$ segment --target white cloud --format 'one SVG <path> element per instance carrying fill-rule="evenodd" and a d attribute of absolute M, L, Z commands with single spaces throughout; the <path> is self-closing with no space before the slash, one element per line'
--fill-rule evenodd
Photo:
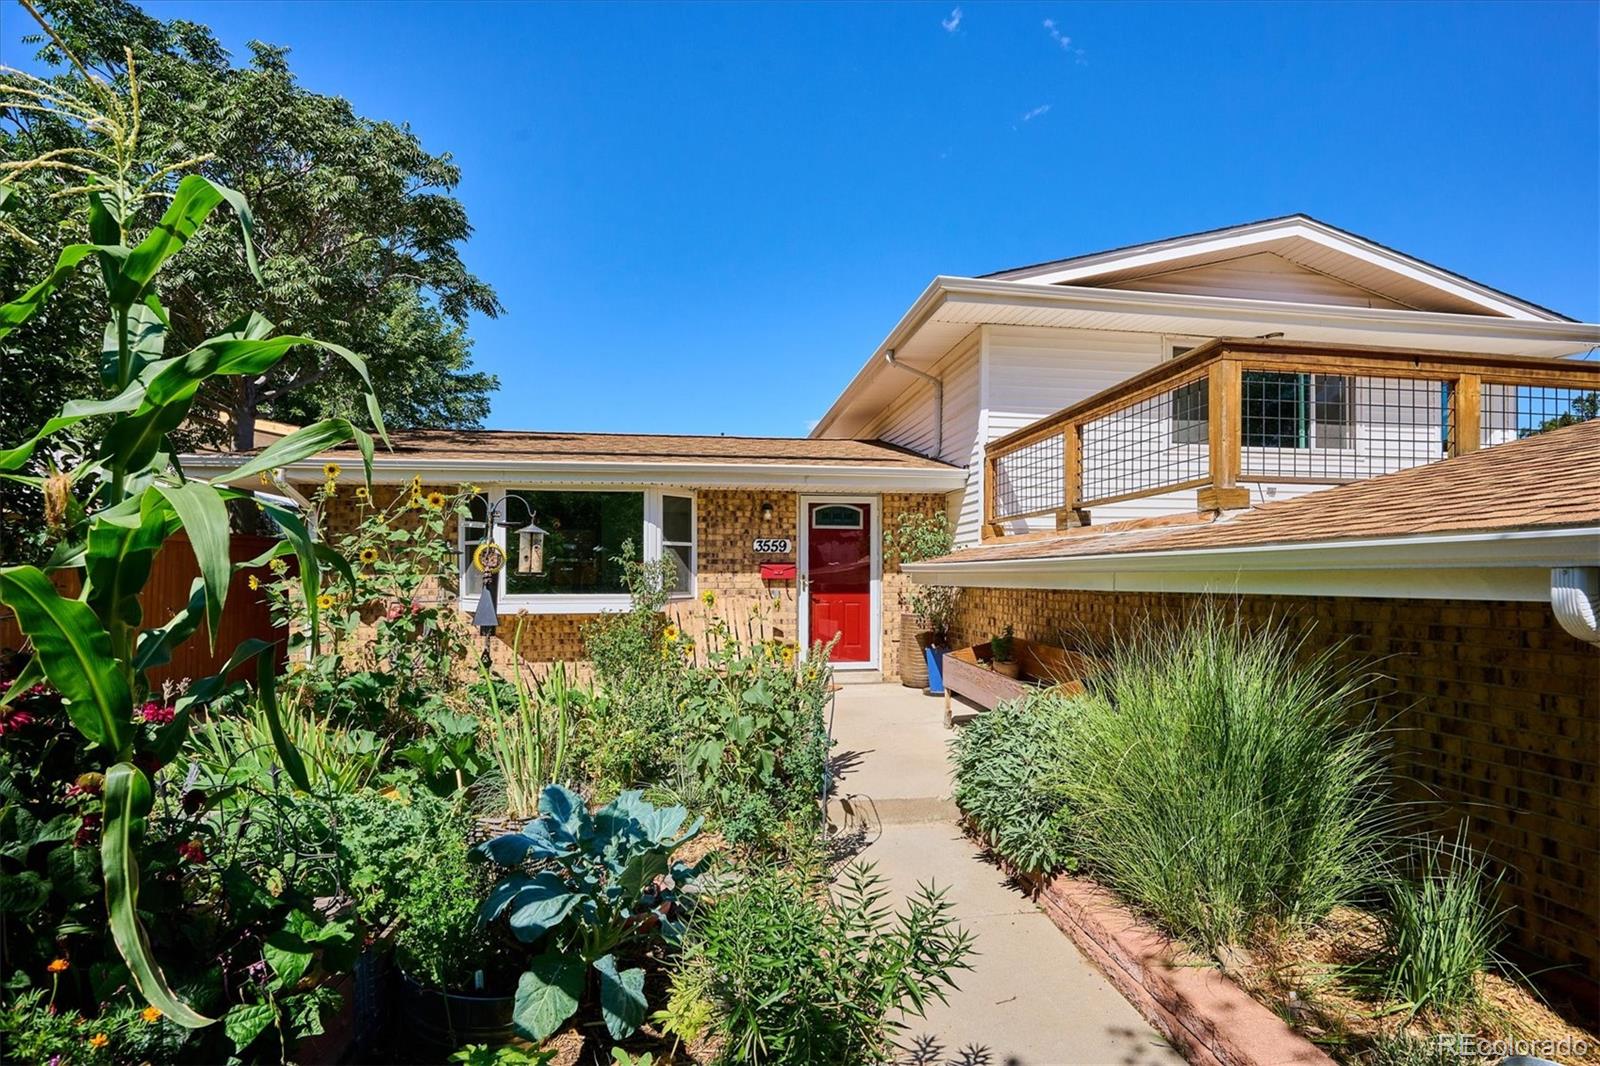
<path fill-rule="evenodd" d="M 1072 41 L 1071 37 L 1064 35 L 1054 20 L 1048 18 L 1043 21 L 1043 26 L 1054 41 L 1065 51 L 1072 51 Z"/>
<path fill-rule="evenodd" d="M 1024 114 L 1021 119 L 1023 123 L 1029 122 L 1048 113 L 1052 109 L 1052 104 L 1046 103 L 1033 108 Z"/>
<path fill-rule="evenodd" d="M 958 6 L 951 11 L 950 15 L 941 21 L 941 25 L 945 31 L 952 33 L 956 32 L 963 18 L 963 10 Z"/>

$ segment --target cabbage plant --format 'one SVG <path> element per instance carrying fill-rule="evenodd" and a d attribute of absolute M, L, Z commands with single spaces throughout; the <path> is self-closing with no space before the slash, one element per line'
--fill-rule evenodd
<path fill-rule="evenodd" d="M 683 932 L 682 909 L 685 890 L 702 868 L 671 859 L 674 851 L 699 833 L 701 818 L 683 830 L 688 811 L 680 806 L 657 808 L 632 790 L 591 814 L 578 795 L 560 785 L 548 785 L 539 796 L 539 816 L 520 831 L 478 844 L 475 854 L 514 871 L 497 883 L 479 910 L 483 923 L 504 919 L 517 940 L 542 947 L 518 981 L 513 1018 L 520 1034 L 535 1042 L 548 1038 L 579 1009 L 591 967 L 597 976 L 601 1009 L 608 1030 L 616 1040 L 634 1033 L 646 1015 L 643 968 L 619 969 L 618 954 L 647 948 L 652 941 L 678 944 Z"/>

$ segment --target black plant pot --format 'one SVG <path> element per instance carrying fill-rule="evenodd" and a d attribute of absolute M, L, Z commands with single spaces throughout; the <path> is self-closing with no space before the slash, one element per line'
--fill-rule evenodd
<path fill-rule="evenodd" d="M 513 1022 L 514 996 L 475 995 L 444 992 L 424 984 L 401 971 L 398 998 L 399 1020 L 412 1039 L 422 1046 L 416 1049 L 442 1052 L 440 1062 L 448 1052 L 468 1044 L 480 1044 L 493 1047 L 511 1043 L 515 1036 Z"/>

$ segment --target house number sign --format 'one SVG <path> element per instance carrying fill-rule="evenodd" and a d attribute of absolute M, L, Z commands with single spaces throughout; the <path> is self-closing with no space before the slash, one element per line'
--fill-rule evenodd
<path fill-rule="evenodd" d="M 788 554 L 792 549 L 792 543 L 790 539 L 784 538 L 755 538 L 753 542 L 753 551 L 758 554 Z"/>

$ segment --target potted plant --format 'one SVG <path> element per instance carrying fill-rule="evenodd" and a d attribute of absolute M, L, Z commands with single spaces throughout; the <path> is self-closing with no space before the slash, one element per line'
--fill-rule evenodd
<path fill-rule="evenodd" d="M 904 591 L 899 652 L 899 674 L 903 685 L 925 689 L 934 695 L 943 694 L 941 662 L 944 652 L 949 651 L 949 632 L 953 617 L 956 589 L 943 586 L 914 586 Z M 945 513 L 930 514 L 910 512 L 902 514 L 885 539 L 890 556 L 899 564 L 921 561 L 950 553 L 954 547 L 953 533 Z"/>
<path fill-rule="evenodd" d="M 990 641 L 991 659 L 991 668 L 997 673 L 1009 678 L 1017 678 L 1019 674 L 1019 664 L 1013 659 L 1014 641 L 1014 627 L 1008 623 L 1001 635 L 994 636 Z"/>

